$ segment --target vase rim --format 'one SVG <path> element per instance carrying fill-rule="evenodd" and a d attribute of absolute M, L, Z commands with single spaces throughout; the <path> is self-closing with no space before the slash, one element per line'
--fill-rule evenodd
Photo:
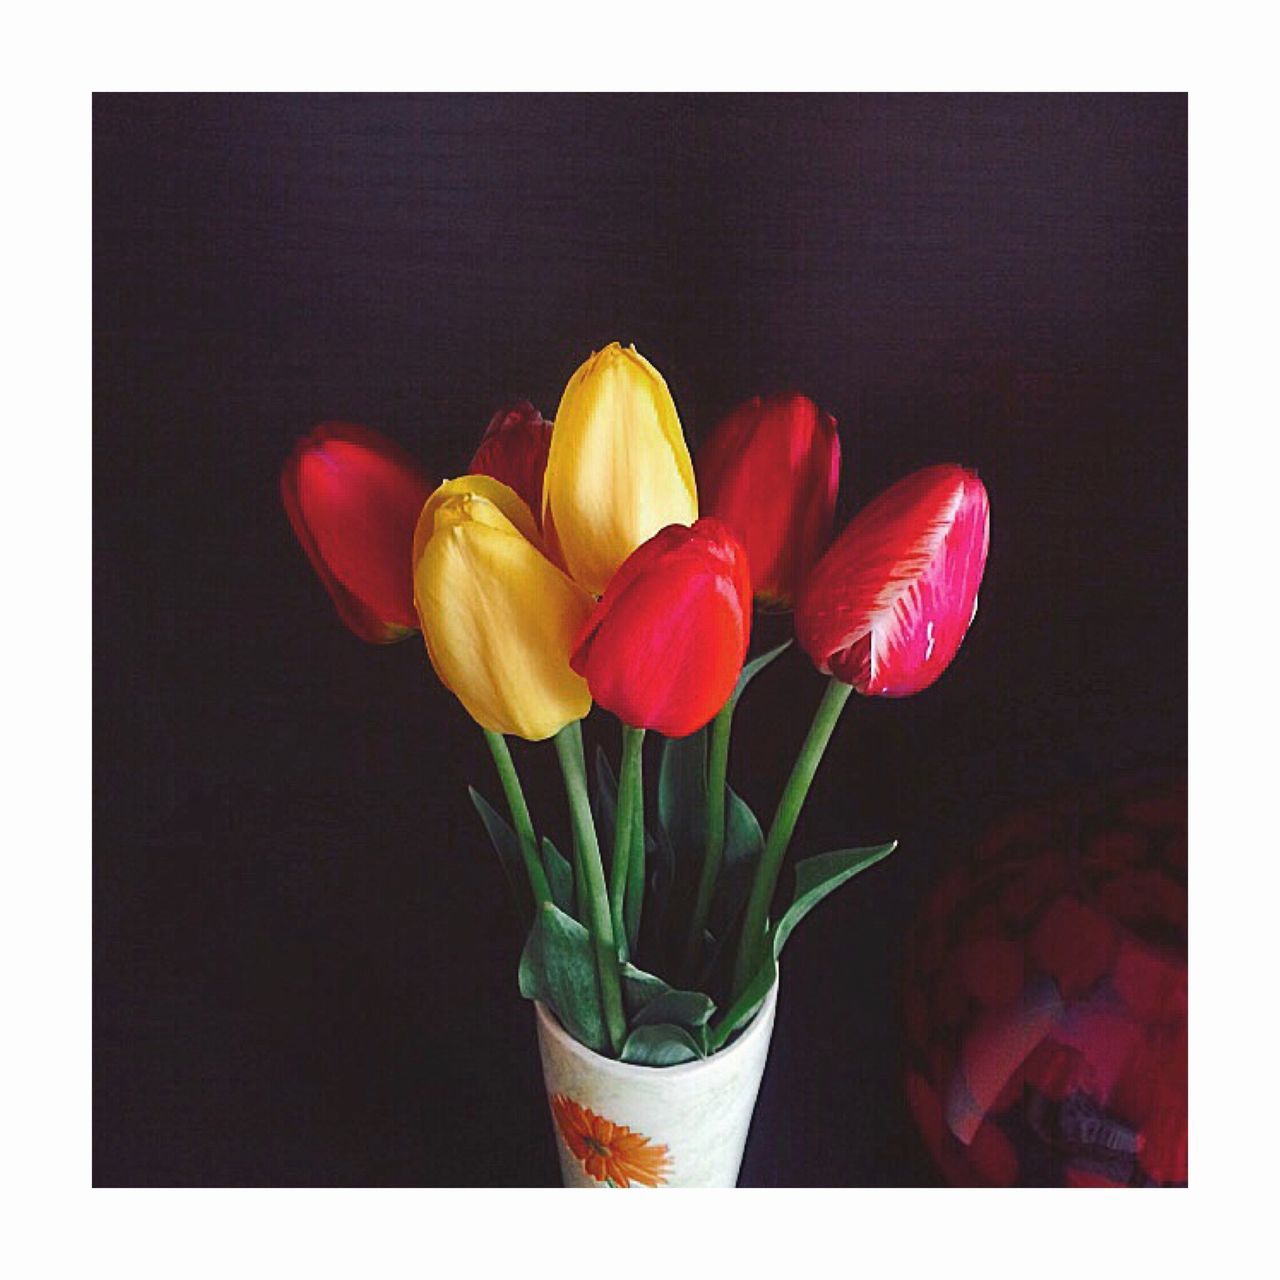
<path fill-rule="evenodd" d="M 593 1069 L 624 1078 L 636 1078 L 660 1072 L 663 1076 L 686 1075 L 715 1068 L 717 1064 L 730 1058 L 751 1041 L 770 1032 L 772 1024 L 771 1014 L 776 1005 L 779 978 L 774 983 L 748 1025 L 728 1047 L 701 1059 L 667 1066 L 655 1066 L 625 1062 L 602 1055 L 582 1043 L 568 1033 L 551 1010 L 540 1001 L 533 1001 L 538 1021 L 550 1037 L 574 1055 L 591 1063 Z"/>

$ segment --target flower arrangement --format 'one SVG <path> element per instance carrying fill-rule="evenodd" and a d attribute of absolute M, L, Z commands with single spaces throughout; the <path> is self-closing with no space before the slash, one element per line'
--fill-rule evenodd
<path fill-rule="evenodd" d="M 505 817 L 472 788 L 472 801 L 502 863 L 528 931 L 518 972 L 521 994 L 545 1004 L 571 1036 L 600 1055 L 654 1067 L 692 1062 L 721 1052 L 750 1023 L 777 980 L 777 960 L 796 925 L 829 893 L 893 852 L 895 842 L 823 853 L 797 862 L 792 898 L 775 911 L 777 883 L 799 813 L 849 696 L 902 697 L 928 688 L 953 661 L 975 613 L 990 535 L 987 493 L 975 473 L 958 465 L 932 466 L 905 477 L 869 504 L 832 539 L 841 454 L 835 420 L 801 394 L 754 398 L 729 414 L 704 441 L 694 465 L 668 384 L 640 353 L 614 343 L 583 362 L 566 387 L 552 424 L 524 401 L 496 413 L 466 474 L 433 487 L 416 461 L 369 429 L 328 423 L 300 441 L 282 471 L 282 494 L 293 528 L 346 625 L 367 642 L 392 642 L 420 629 L 432 668 L 485 733 L 507 806 Z M 790 643 L 749 656 L 755 607 L 793 611 L 795 639 L 828 683 L 766 831 L 728 780 L 732 726 L 747 687 Z M 660 1179 L 666 1151 L 621 1128 L 611 1148 L 599 1142 L 600 1118 L 566 1097 L 552 1106 L 567 1142 L 621 1185 Z M 506 738 L 554 743 L 565 783 L 573 841 L 567 857 L 538 829 Z M 598 746 L 590 781 L 581 725 L 595 703 L 620 721 L 618 769 Z M 653 803 L 645 798 L 645 735 L 662 735 Z"/>

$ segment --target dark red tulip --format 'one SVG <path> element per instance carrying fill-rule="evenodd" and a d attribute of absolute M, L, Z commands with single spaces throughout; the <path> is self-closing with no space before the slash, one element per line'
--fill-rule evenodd
<path fill-rule="evenodd" d="M 470 464 L 469 473 L 488 475 L 507 485 L 527 503 L 537 522 L 541 519 L 543 478 L 547 464 L 552 426 L 529 401 L 521 400 L 502 407 L 494 415 Z"/>
<path fill-rule="evenodd" d="M 617 570 L 577 639 L 570 665 L 585 678 L 595 700 L 631 727 L 656 730 L 669 737 L 683 737 L 704 726 L 720 710 L 735 686 L 748 647 L 751 616 L 751 587 L 745 551 L 725 525 L 715 518 L 701 518 L 693 526 L 668 525 L 636 549 Z"/>
<path fill-rule="evenodd" d="M 939 677 L 953 659 L 974 616 L 988 548 L 989 506 L 986 491 L 976 474 L 955 464 L 922 469 L 898 482 L 858 513 L 808 576 L 796 605 L 796 631 L 799 642 L 821 671 L 831 673 L 864 694 L 902 697 L 925 689 Z"/>
<path fill-rule="evenodd" d="M 807 574 L 830 543 L 840 472 L 840 446 L 835 420 L 804 395 L 792 393 L 745 401 L 724 418 L 699 450 L 696 466 L 701 511 L 722 519 L 746 547 L 755 594 L 765 603 L 791 604 Z"/>
<path fill-rule="evenodd" d="M 293 529 L 346 625 L 363 640 L 380 643 L 398 640 L 419 629 L 413 601 L 411 554 L 415 524 L 433 485 L 417 463 L 400 446 L 370 428 L 329 422 L 318 427 L 296 444 L 281 473 L 281 494 Z"/>

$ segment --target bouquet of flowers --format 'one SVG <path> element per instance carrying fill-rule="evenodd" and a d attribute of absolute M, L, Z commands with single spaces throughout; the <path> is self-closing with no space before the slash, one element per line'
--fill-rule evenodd
<path fill-rule="evenodd" d="M 583 362 L 566 387 L 553 423 L 522 401 L 495 414 L 466 474 L 434 487 L 404 450 L 370 429 L 328 423 L 300 441 L 282 471 L 282 493 L 293 528 L 344 621 L 363 640 L 388 643 L 421 631 L 432 667 L 487 737 L 505 800 L 504 815 L 472 788 L 471 798 L 508 877 L 527 935 L 519 965 L 519 991 L 549 1008 L 567 1033 L 596 1054 L 646 1066 L 672 1066 L 718 1055 L 747 1028 L 776 983 L 778 958 L 796 925 L 830 892 L 893 852 L 894 842 L 822 853 L 797 862 L 790 899 L 774 904 L 779 875 L 803 802 L 850 694 L 899 698 L 926 689 L 948 668 L 973 618 L 988 548 L 989 501 L 978 475 L 959 465 L 932 466 L 903 478 L 860 511 L 832 540 L 841 455 L 835 420 L 802 394 L 756 397 L 731 412 L 702 444 L 695 469 L 668 384 L 640 353 L 614 343 Z M 792 642 L 750 656 L 753 608 L 793 612 L 795 639 L 828 682 L 766 830 L 728 780 L 733 723 L 750 682 Z M 553 742 L 565 783 L 573 847 L 558 850 L 526 801 L 507 738 Z M 617 769 L 601 743 L 588 770 L 581 725 L 595 703 L 619 720 Z M 645 740 L 660 734 L 655 787 L 646 797 Z"/>

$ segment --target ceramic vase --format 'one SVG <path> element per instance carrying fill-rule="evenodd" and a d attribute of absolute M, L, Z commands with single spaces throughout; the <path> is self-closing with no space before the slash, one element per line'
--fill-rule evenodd
<path fill-rule="evenodd" d="M 564 1185 L 573 1188 L 735 1187 L 772 1035 L 777 995 L 776 983 L 752 1022 L 729 1047 L 703 1060 L 666 1067 L 632 1065 L 598 1055 L 568 1035 L 548 1008 L 536 1002 L 536 1022 L 543 1070 Z"/>

